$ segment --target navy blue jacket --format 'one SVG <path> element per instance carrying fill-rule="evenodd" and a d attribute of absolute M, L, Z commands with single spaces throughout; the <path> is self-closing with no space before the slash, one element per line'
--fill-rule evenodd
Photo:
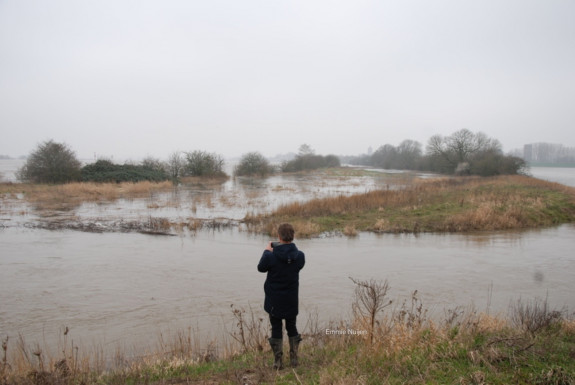
<path fill-rule="evenodd" d="M 282 244 L 273 248 L 273 253 L 265 249 L 257 267 L 259 272 L 267 272 L 267 277 L 264 286 L 265 297 L 264 306 L 264 310 L 271 315 L 278 318 L 292 318 L 298 316 L 299 271 L 304 267 L 305 261 L 305 257 L 304 253 L 298 250 L 295 244 L 291 243 L 287 244 Z"/>

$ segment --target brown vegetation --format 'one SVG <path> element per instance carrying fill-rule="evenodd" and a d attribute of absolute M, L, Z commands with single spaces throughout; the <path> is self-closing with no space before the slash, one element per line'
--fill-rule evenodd
<path fill-rule="evenodd" d="M 280 222 L 288 221 L 303 225 L 308 229 L 314 227 L 319 231 L 343 231 L 353 236 L 352 230 L 382 232 L 417 232 L 421 231 L 440 232 L 460 232 L 484 230 L 498 230 L 536 227 L 575 221 L 575 188 L 523 176 L 501 176 L 492 178 L 464 177 L 419 181 L 398 190 L 379 190 L 351 196 L 340 196 L 287 204 L 268 214 L 246 217 L 245 222 L 252 231 L 266 231 Z M 315 234 L 307 230 L 299 232 L 299 236 Z"/>
<path fill-rule="evenodd" d="M 117 184 L 111 183 L 78 182 L 59 185 L 33 184 L 4 184 L 0 185 L 0 193 L 6 195 L 14 196 L 18 194 L 22 194 L 23 198 L 34 205 L 37 209 L 68 209 L 73 208 L 85 202 L 107 202 L 123 198 L 128 199 L 142 197 L 157 191 L 164 191 L 174 189 L 172 182 L 167 181 L 161 182 L 155 182 L 143 181 L 135 183 L 127 182 Z"/>
<path fill-rule="evenodd" d="M 172 336 L 161 335 L 155 351 L 131 358 L 119 349 L 113 357 L 105 357 L 100 348 L 90 354 L 76 346 L 67 328 L 62 330 L 58 347 L 43 347 L 27 344 L 21 335 L 16 341 L 3 339 L 3 358 L 0 364 L 0 383 L 29 385 L 68 384 L 238 384 L 309 383 L 319 384 L 376 383 L 404 384 L 452 383 L 469 384 L 496 384 L 519 383 L 548 384 L 571 384 L 575 382 L 573 354 L 575 347 L 574 323 L 563 310 L 550 309 L 547 301 L 530 303 L 518 301 L 510 310 L 511 321 L 500 316 L 479 313 L 472 309 L 448 309 L 443 318 L 431 318 L 415 290 L 410 299 L 391 307 L 388 282 L 353 280 L 356 284 L 356 296 L 352 305 L 354 316 L 353 320 L 320 325 L 312 314 L 302 332 L 304 340 L 300 348 L 300 363 L 299 367 L 276 371 L 271 369 L 272 357 L 266 338 L 268 333 L 267 320 L 251 308 L 231 307 L 233 318 L 232 330 L 228 332 L 234 341 L 222 342 L 202 341 L 193 329 L 181 331 Z"/>

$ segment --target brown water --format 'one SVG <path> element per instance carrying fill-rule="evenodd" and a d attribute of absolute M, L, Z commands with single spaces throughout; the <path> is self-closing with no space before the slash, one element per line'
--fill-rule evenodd
<path fill-rule="evenodd" d="M 240 226 L 218 231 L 206 230 L 169 237 L 117 232 L 91 233 L 72 231 L 51 231 L 31 228 L 43 216 L 18 198 L 3 201 L 0 210 L 0 337 L 15 340 L 20 332 L 29 341 L 53 346 L 66 326 L 78 346 L 100 346 L 106 352 L 112 352 L 118 347 L 154 347 L 160 336 L 191 328 L 204 338 L 225 336 L 234 325 L 230 304 L 247 309 L 250 305 L 260 315 L 264 316 L 262 309 L 264 275 L 257 272 L 256 266 L 268 237 L 243 232 Z M 400 305 L 417 288 L 425 307 L 438 316 L 457 306 L 473 306 L 480 311 L 506 312 L 511 301 L 519 299 L 548 298 L 552 306 L 575 309 L 575 252 L 575 226 L 565 225 L 559 227 L 533 231 L 466 234 L 381 235 L 362 233 L 356 238 L 335 236 L 295 241 L 306 254 L 307 264 L 301 274 L 299 325 L 305 333 L 307 318 L 318 316 L 320 321 L 341 320 L 349 317 L 354 286 L 349 278 L 388 280 L 391 286 L 390 298 Z M 217 187 L 188 188 L 139 200 L 124 200 L 107 204 L 86 204 L 64 214 L 86 221 L 103 221 L 154 217 L 182 218 L 199 217 L 240 219 L 248 212 L 267 210 L 283 202 L 337 194 L 347 194 L 392 185 L 397 176 L 339 178 L 287 177 L 279 176 L 262 180 L 231 180 Z"/>
<path fill-rule="evenodd" d="M 230 305 L 252 307 L 261 313 L 264 275 L 257 272 L 256 266 L 267 238 L 249 235 L 236 229 L 217 232 L 201 231 L 194 236 L 161 237 L 138 234 L 104 233 L 100 234 L 65 231 L 32 230 L 9 228 L 0 232 L 1 259 L 0 264 L 0 335 L 16 336 L 21 332 L 28 340 L 51 341 L 65 325 L 70 328 L 77 343 L 114 348 L 118 345 L 137 346 L 157 343 L 158 334 L 191 328 L 204 335 L 220 335 L 233 326 Z M 519 299 L 548 298 L 553 306 L 575 308 L 575 282 L 572 278 L 575 271 L 575 226 L 566 226 L 538 231 L 469 235 L 378 235 L 363 233 L 352 239 L 341 237 L 297 241 L 297 245 L 307 254 L 307 264 L 301 274 L 301 323 L 317 313 L 322 321 L 343 319 L 349 315 L 353 286 L 348 277 L 388 279 L 392 288 L 390 297 L 398 302 L 409 297 L 413 290 L 418 289 L 425 306 L 438 316 L 451 307 L 473 305 L 480 311 L 505 312 L 510 302 Z"/>

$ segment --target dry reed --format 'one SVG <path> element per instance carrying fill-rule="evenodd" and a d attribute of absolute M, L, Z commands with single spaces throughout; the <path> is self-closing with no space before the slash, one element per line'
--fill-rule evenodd
<path fill-rule="evenodd" d="M 387 282 L 355 281 L 358 288 L 353 305 L 355 318 L 348 322 L 342 321 L 321 327 L 311 313 L 311 319 L 301 331 L 304 339 L 300 347 L 300 368 L 277 372 L 271 369 L 272 355 L 267 343 L 268 324 L 258 311 L 232 306 L 233 324 L 230 334 L 236 343 L 223 346 L 212 340 L 201 341 L 193 330 L 181 331 L 172 336 L 161 335 L 155 350 L 137 357 L 129 357 L 119 349 L 111 361 L 100 352 L 93 355 L 82 355 L 67 334 L 67 327 L 55 352 L 51 353 L 37 345 L 27 345 L 21 337 L 12 360 L 4 358 L 0 370 L 0 383 L 37 384 L 210 383 L 320 383 L 331 384 L 364 383 L 415 383 L 478 383 L 490 373 L 501 372 L 505 380 L 506 373 L 520 373 L 534 380 L 526 383 L 573 383 L 572 350 L 574 328 L 573 320 L 564 319 L 532 331 L 516 328 L 506 319 L 476 312 L 473 308 L 465 309 L 458 308 L 446 311 L 444 319 L 432 319 L 415 291 L 410 298 L 395 307 L 389 306 Z M 519 305 L 511 310 L 536 320 L 554 311 L 545 306 L 531 307 L 531 311 L 524 313 Z M 558 364 L 538 370 L 543 360 L 548 363 L 558 359 L 565 368 Z M 371 333 L 350 333 L 364 329 L 370 328 Z M 343 331 L 336 334 L 328 334 L 326 329 Z M 564 356 L 548 359 L 549 355 L 559 353 Z M 7 339 L 3 345 L 4 352 L 9 349 Z M 531 371 L 534 361 L 538 367 Z"/>
<path fill-rule="evenodd" d="M 168 181 L 158 182 L 141 181 L 137 183 L 126 182 L 118 184 L 114 183 L 77 182 L 59 185 L 15 184 L 2 185 L 2 193 L 12 195 L 23 194 L 24 199 L 33 204 L 37 209 L 56 210 L 63 210 L 75 207 L 85 202 L 108 202 L 123 198 L 127 199 L 145 196 L 153 193 L 157 191 L 165 191 L 173 189 L 173 183 Z"/>
<path fill-rule="evenodd" d="M 354 228 L 359 231 L 393 232 L 446 231 L 452 232 L 525 228 L 575 221 L 575 188 L 523 176 L 502 176 L 491 178 L 468 177 L 464 178 L 444 178 L 436 180 L 415 181 L 410 185 L 398 190 L 378 190 L 350 196 L 337 196 L 287 204 L 280 207 L 272 213 L 258 216 L 246 216 L 245 222 L 253 232 L 265 227 L 265 223 L 271 221 L 309 222 L 317 225 L 318 231 L 344 230 Z"/>

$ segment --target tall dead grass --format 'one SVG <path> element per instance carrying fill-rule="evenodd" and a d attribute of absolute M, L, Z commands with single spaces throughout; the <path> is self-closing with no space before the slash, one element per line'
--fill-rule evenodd
<path fill-rule="evenodd" d="M 85 202 L 108 202 L 123 198 L 127 199 L 145 196 L 158 191 L 168 191 L 174 188 L 173 183 L 168 181 L 160 182 L 141 181 L 136 183 L 126 182 L 118 184 L 114 183 L 104 183 L 82 182 L 71 183 L 60 185 L 51 185 L 23 184 L 4 186 L 3 190 L 11 194 L 22 193 L 25 199 L 34 205 L 37 209 L 63 209 L 72 208 Z"/>
<path fill-rule="evenodd" d="M 244 218 L 243 222 L 247 224 L 248 231 L 266 234 L 274 239 L 277 237 L 277 227 L 284 222 L 271 219 L 269 220 L 262 220 L 262 216 L 258 214 L 249 214 Z M 308 238 L 317 234 L 322 231 L 320 225 L 309 220 L 303 220 L 298 218 L 294 218 L 290 220 L 294 228 L 296 238 Z"/>
<path fill-rule="evenodd" d="M 275 215 L 286 216 L 311 217 L 337 215 L 375 209 L 405 207 L 415 209 L 424 205 L 444 202 L 444 199 L 450 199 L 449 203 L 458 205 L 471 204 L 477 207 L 479 218 L 501 205 L 513 205 L 519 203 L 541 207 L 543 203 L 540 196 L 525 196 L 519 191 L 507 191 L 506 187 L 542 188 L 569 193 L 575 197 L 575 189 L 563 186 L 558 184 L 521 176 L 507 176 L 496 178 L 445 178 L 438 180 L 420 181 L 400 190 L 378 190 L 350 196 L 340 196 L 318 199 L 303 203 L 297 202 L 282 206 L 275 211 Z"/>
<path fill-rule="evenodd" d="M 477 312 L 473 307 L 447 310 L 443 318 L 430 317 L 416 290 L 404 301 L 391 306 L 387 282 L 353 280 L 356 284 L 356 295 L 352 304 L 355 316 L 349 321 L 343 320 L 320 326 L 313 314 L 300 332 L 304 337 L 299 349 L 300 365 L 297 369 L 278 372 L 271 369 L 273 358 L 266 340 L 269 335 L 267 319 L 252 309 L 232 306 L 233 320 L 232 329 L 226 333 L 234 340 L 223 344 L 210 340 L 202 341 L 192 328 L 168 336 L 161 335 L 155 350 L 131 358 L 120 350 L 112 357 L 105 357 L 100 350 L 92 355 L 83 353 L 74 343 L 66 327 L 61 334 L 61 341 L 53 351 L 35 344 L 26 344 L 22 335 L 16 343 L 15 354 L 7 359 L 6 351 L 14 348 L 13 341 L 3 340 L 4 355 L 0 367 L 0 384 L 43 384 L 206 383 L 304 383 L 336 384 L 357 383 L 385 383 L 389 378 L 391 383 L 475 383 L 489 373 L 501 373 L 505 380 L 493 383 L 508 383 L 507 373 L 518 374 L 529 381 L 511 381 L 515 383 L 574 383 L 572 358 L 575 327 L 573 322 L 544 303 L 519 303 L 510 308 L 510 319 Z M 536 324 L 542 326 L 532 329 L 524 326 Z"/>
<path fill-rule="evenodd" d="M 138 197 L 152 193 L 158 191 L 168 191 L 174 188 L 174 184 L 170 181 L 156 182 L 144 181 L 133 183 L 125 182 L 120 184 L 119 187 L 120 195 L 124 198 Z"/>
<path fill-rule="evenodd" d="M 534 227 L 575 221 L 575 189 L 573 188 L 524 176 L 501 176 L 492 178 L 464 177 L 421 181 L 417 179 L 410 185 L 398 190 L 378 190 L 350 196 L 338 196 L 286 204 L 269 214 L 254 216 L 246 216 L 245 223 L 255 231 L 266 227 L 265 223 L 271 221 L 306 221 L 316 224 L 321 231 L 343 230 L 353 228 L 360 231 L 393 232 L 444 231 L 454 232 L 482 230 L 496 230 Z"/>
<path fill-rule="evenodd" d="M 325 335 L 315 346 L 322 346 L 324 351 L 330 352 L 325 369 L 320 371 L 320 383 L 357 383 L 354 379 L 363 377 L 368 384 L 379 378 L 382 384 L 393 378 L 399 383 L 456 383 L 474 384 L 485 383 L 488 373 L 501 372 L 504 384 L 509 381 L 508 372 L 530 379 L 527 383 L 573 383 L 575 379 L 572 362 L 573 321 L 565 319 L 566 313 L 549 309 L 546 304 L 535 304 L 521 302 L 510 309 L 510 319 L 478 312 L 472 307 L 465 309 L 458 308 L 447 311 L 443 319 L 429 317 L 427 310 L 414 290 L 411 300 L 406 300 L 399 306 L 391 307 L 384 311 L 380 304 L 387 304 L 387 282 L 363 281 L 357 287 L 364 295 L 356 296 L 352 307 L 368 310 L 354 313 L 356 317 L 348 324 L 343 323 L 330 328 L 343 331 L 342 335 Z M 533 360 L 540 367 L 548 367 L 542 371 L 534 370 Z M 355 334 L 348 331 L 363 329 L 369 332 Z M 312 348 L 309 354 L 313 357 L 319 354 Z M 542 364 L 542 357 L 552 357 Z M 538 325 L 534 329 L 525 325 Z"/>
<path fill-rule="evenodd" d="M 101 347 L 85 350 L 75 344 L 67 327 L 64 327 L 56 346 L 42 346 L 38 343 L 29 344 L 21 334 L 15 342 L 5 338 L 2 343 L 3 359 L 0 363 L 0 384 L 37 385 L 98 384 L 122 384 L 130 382 L 129 378 L 137 378 L 136 383 L 148 383 L 151 378 L 161 378 L 184 368 L 221 359 L 227 356 L 232 350 L 229 346 L 216 343 L 214 340 L 202 339 L 197 331 L 191 328 L 167 335 L 160 333 L 156 345 L 144 351 L 128 354 L 124 348 L 119 347 L 112 353 L 106 355 Z"/>

